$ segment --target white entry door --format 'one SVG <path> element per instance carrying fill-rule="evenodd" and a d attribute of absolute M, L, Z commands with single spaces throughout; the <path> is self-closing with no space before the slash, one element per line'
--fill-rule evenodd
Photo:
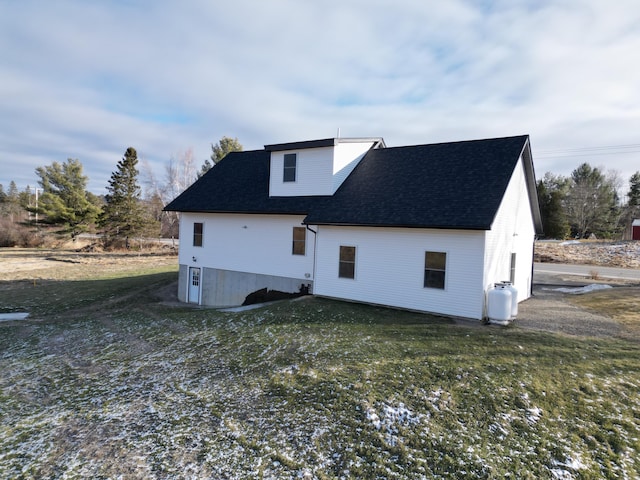
<path fill-rule="evenodd" d="M 198 267 L 189 267 L 189 277 L 188 300 L 189 303 L 194 303 L 199 304 L 200 293 L 201 279 L 201 269 Z"/>

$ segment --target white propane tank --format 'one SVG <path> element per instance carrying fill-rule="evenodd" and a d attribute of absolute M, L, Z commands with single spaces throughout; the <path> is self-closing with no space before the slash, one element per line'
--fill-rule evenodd
<path fill-rule="evenodd" d="M 515 319 L 518 313 L 518 291 L 513 284 L 509 281 L 503 281 L 499 283 L 504 285 L 511 293 L 511 320 Z"/>
<path fill-rule="evenodd" d="M 499 283 L 494 285 L 496 287 L 488 292 L 488 314 L 489 322 L 506 326 L 511 318 L 511 310 L 512 306 L 511 293 L 504 284 Z"/>

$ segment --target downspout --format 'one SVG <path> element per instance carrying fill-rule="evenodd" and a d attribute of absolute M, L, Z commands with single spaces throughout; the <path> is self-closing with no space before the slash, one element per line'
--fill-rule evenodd
<path fill-rule="evenodd" d="M 538 235 L 534 233 L 534 241 L 532 247 L 532 256 L 531 273 L 530 294 L 530 296 L 533 296 L 534 273 L 535 253 L 535 243 L 538 239 Z"/>
<path fill-rule="evenodd" d="M 315 285 L 315 273 L 316 269 L 317 251 L 317 232 L 310 228 L 308 224 L 305 224 L 307 230 L 308 230 L 314 234 L 314 254 L 312 270 L 312 276 L 313 282 Z"/>

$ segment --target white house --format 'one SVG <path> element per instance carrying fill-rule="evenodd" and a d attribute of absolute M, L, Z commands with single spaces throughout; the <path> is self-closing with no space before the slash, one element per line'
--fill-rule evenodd
<path fill-rule="evenodd" d="M 296 293 L 303 289 L 315 295 L 482 320 L 486 315 L 487 292 L 496 282 L 510 280 L 517 288 L 519 302 L 530 297 L 534 238 L 542 231 L 529 136 L 388 148 L 381 138 L 332 139 L 268 145 L 262 150 L 231 153 L 165 208 L 181 212 L 179 263 L 179 300 L 211 306 L 241 305 L 254 292 L 267 291 Z"/>

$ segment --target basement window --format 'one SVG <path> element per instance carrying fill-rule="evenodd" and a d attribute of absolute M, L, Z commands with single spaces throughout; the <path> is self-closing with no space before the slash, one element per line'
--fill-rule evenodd
<path fill-rule="evenodd" d="M 293 227 L 293 231 L 292 254 L 295 255 L 305 255 L 306 239 L 306 227 Z"/>
<path fill-rule="evenodd" d="M 356 246 L 340 246 L 339 274 L 339 278 L 344 278 L 355 279 L 355 266 Z"/>
<path fill-rule="evenodd" d="M 427 251 L 425 254 L 425 264 L 424 287 L 427 288 L 445 289 L 446 258 L 446 253 L 442 252 L 433 252 Z"/>
<path fill-rule="evenodd" d="M 195 222 L 193 228 L 193 246 L 202 247 L 203 243 L 203 223 L 197 222 Z"/>
<path fill-rule="evenodd" d="M 284 154 L 283 182 L 296 182 L 296 172 L 297 158 L 297 154 L 293 153 L 289 154 Z"/>

